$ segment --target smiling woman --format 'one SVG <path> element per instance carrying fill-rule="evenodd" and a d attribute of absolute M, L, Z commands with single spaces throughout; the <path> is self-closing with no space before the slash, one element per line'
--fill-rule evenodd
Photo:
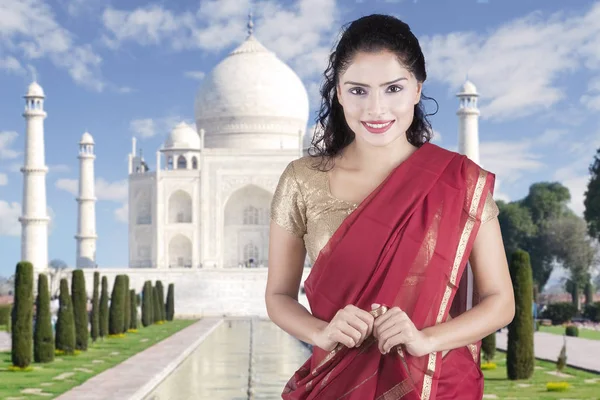
<path fill-rule="evenodd" d="M 269 276 L 266 291 L 267 310 L 272 321 L 297 338 L 313 345 L 312 355 L 289 381 L 283 392 L 284 399 L 476 399 L 483 397 L 483 375 L 478 365 L 480 339 L 509 323 L 514 314 L 514 298 L 495 205 L 490 201 L 496 177 L 465 156 L 431 144 L 432 130 L 421 105 L 423 84 L 426 78 L 425 61 L 419 43 L 407 24 L 389 15 L 371 15 L 352 22 L 345 30 L 331 57 L 322 91 L 323 101 L 318 119 L 324 133 L 315 139 L 309 156 L 291 162 L 280 178 L 272 204 L 269 255 Z M 315 263 L 304 285 L 311 313 L 299 304 L 297 296 L 306 252 Z M 467 261 L 470 261 L 478 296 L 469 303 L 466 283 Z"/>

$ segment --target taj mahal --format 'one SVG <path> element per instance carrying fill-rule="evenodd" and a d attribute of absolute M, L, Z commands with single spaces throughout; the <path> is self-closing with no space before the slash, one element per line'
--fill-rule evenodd
<path fill-rule="evenodd" d="M 127 166 L 128 180 L 129 238 L 128 265 L 121 268 L 97 268 L 96 259 L 97 247 L 94 178 L 94 163 L 96 156 L 94 139 L 88 131 L 82 135 L 77 156 L 80 168 L 77 227 L 73 228 L 76 245 L 76 267 L 84 269 L 90 292 L 93 271 L 106 275 L 111 285 L 115 274 L 129 274 L 131 288 L 140 291 L 144 281 L 161 279 L 164 284 L 176 283 L 176 314 L 191 316 L 220 315 L 266 315 L 264 296 L 267 274 L 270 203 L 280 176 L 288 163 L 306 154 L 313 135 L 312 129 L 308 129 L 309 106 L 307 90 L 298 75 L 255 37 L 250 21 L 247 38 L 224 58 L 203 80 L 195 99 L 195 126 L 182 122 L 174 126 L 155 156 L 155 169 L 151 170 L 133 138 Z M 48 169 L 45 164 L 44 145 L 45 94 L 38 82 L 33 82 L 26 93 L 24 117 L 26 125 L 25 160 L 22 170 L 24 182 L 21 223 L 22 229 L 22 259 L 32 262 L 37 273 L 48 267 L 48 222 L 45 177 Z M 458 94 L 458 151 L 479 163 L 477 90 L 468 80 Z M 311 272 L 307 264 L 303 279 Z"/>

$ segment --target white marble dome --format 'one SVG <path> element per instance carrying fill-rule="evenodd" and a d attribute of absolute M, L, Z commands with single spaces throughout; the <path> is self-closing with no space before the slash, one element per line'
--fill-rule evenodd
<path fill-rule="evenodd" d="M 93 137 L 92 136 L 89 132 L 85 132 L 82 136 L 81 141 L 80 139 L 80 144 L 89 144 L 93 145 L 94 143 Z"/>
<path fill-rule="evenodd" d="M 302 144 L 302 137 L 305 131 L 308 118 L 309 108 L 307 91 L 302 82 L 293 70 L 262 45 L 254 36 L 250 35 L 239 47 L 234 50 L 206 76 L 196 96 L 195 109 L 196 127 L 205 131 L 205 147 L 219 148 L 298 149 Z"/>
<path fill-rule="evenodd" d="M 29 85 L 26 96 L 29 97 L 45 97 L 44 92 L 41 86 L 35 81 Z"/>
<path fill-rule="evenodd" d="M 168 136 L 164 144 L 164 150 L 183 149 L 200 149 L 200 138 L 198 134 L 194 128 L 184 122 L 179 122 L 172 130 Z"/>
<path fill-rule="evenodd" d="M 471 81 L 467 80 L 462 86 L 461 89 L 460 94 L 467 95 L 476 95 L 477 91 L 476 87 Z"/>

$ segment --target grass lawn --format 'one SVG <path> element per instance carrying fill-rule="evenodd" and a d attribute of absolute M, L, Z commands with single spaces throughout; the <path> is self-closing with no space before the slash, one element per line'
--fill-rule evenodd
<path fill-rule="evenodd" d="M 25 399 L 39 399 L 43 396 L 32 394 L 27 395 L 20 392 L 25 389 L 40 389 L 45 393 L 59 395 L 80 384 L 103 371 L 112 367 L 192 324 L 197 320 L 176 320 L 139 329 L 137 333 L 127 333 L 124 338 L 108 338 L 100 340 L 93 344 L 89 341 L 88 350 L 74 356 L 56 356 L 54 362 L 46 364 L 33 363 L 34 370 L 29 372 L 13 372 L 6 370 L 11 364 L 11 352 L 0 352 L 0 399 L 11 397 L 17 397 Z M 45 398 L 52 398 L 57 396 L 49 396 Z"/>
<path fill-rule="evenodd" d="M 497 352 L 494 362 L 498 365 L 496 369 L 483 371 L 485 378 L 485 395 L 495 395 L 500 399 L 508 398 L 541 400 L 552 399 L 597 399 L 600 392 L 600 375 L 586 372 L 567 367 L 562 371 L 571 377 L 560 377 L 546 373 L 556 371 L 555 363 L 536 360 L 536 368 L 531 379 L 516 381 L 508 380 L 506 376 L 506 352 Z M 546 388 L 547 382 L 569 382 L 570 388 L 562 392 L 549 392 Z"/>
<path fill-rule="evenodd" d="M 596 340 L 600 340 L 600 331 L 589 329 L 585 329 L 579 328 L 579 338 L 589 339 Z M 565 334 L 565 327 L 561 326 L 540 326 L 539 329 L 540 332 L 563 335 Z"/>

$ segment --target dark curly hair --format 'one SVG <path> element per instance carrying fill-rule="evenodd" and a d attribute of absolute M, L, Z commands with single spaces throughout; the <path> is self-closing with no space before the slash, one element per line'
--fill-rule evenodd
<path fill-rule="evenodd" d="M 342 28 L 342 35 L 334 50 L 329 57 L 329 64 L 324 73 L 324 81 L 320 90 L 322 97 L 321 105 L 316 120 L 315 130 L 309 152 L 311 156 L 321 158 L 321 161 L 330 161 L 355 139 L 355 135 L 346 122 L 343 109 L 338 100 L 336 88 L 339 78 L 347 69 L 356 53 L 361 52 L 368 52 L 389 51 L 396 54 L 400 63 L 415 76 L 419 82 L 424 82 L 426 78 L 425 59 L 418 41 L 407 24 L 392 16 L 387 15 L 373 14 L 353 21 Z M 406 133 L 407 139 L 412 145 L 419 147 L 431 140 L 433 134 L 431 125 L 427 118 L 430 114 L 426 114 L 421 100 L 414 108 L 414 118 Z M 432 100 L 438 105 L 434 99 L 421 95 L 422 99 Z"/>

